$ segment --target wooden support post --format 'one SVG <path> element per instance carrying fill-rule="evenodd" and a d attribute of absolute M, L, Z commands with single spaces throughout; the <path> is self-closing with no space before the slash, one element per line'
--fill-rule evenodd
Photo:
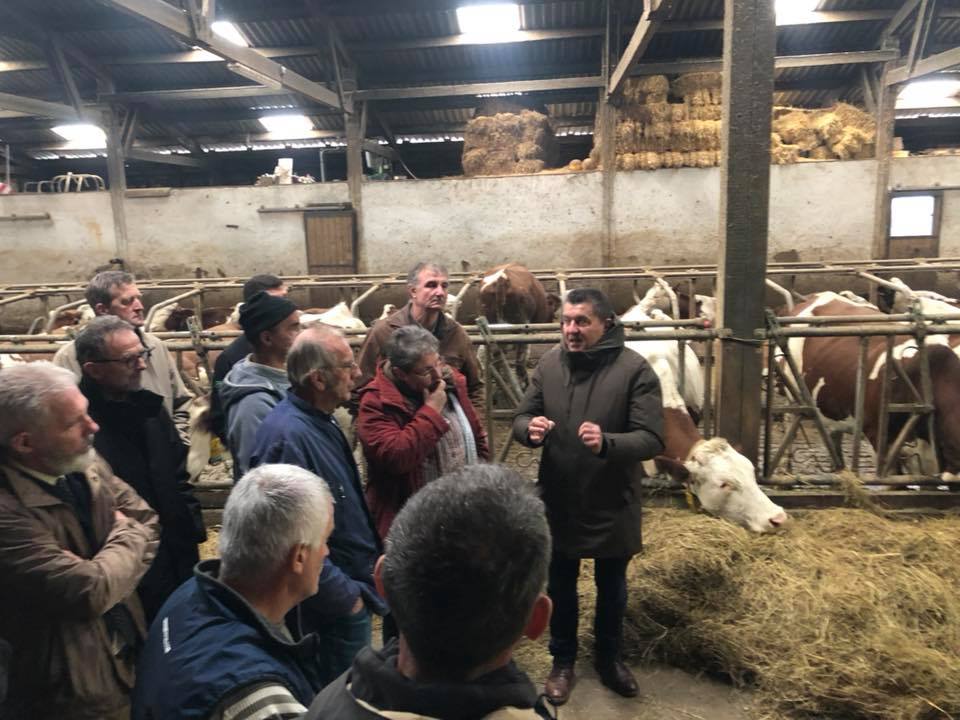
<path fill-rule="evenodd" d="M 719 324 L 731 331 L 732 337 L 723 341 L 719 359 L 718 434 L 741 446 L 744 454 L 754 463 L 758 459 L 761 412 L 762 355 L 754 331 L 764 327 L 764 281 L 766 270 L 769 204 L 771 115 L 774 84 L 775 26 L 773 4 L 767 0 L 726 0 L 724 13 L 723 100 L 723 126 L 720 209 L 721 248 L 718 272 Z"/>
<path fill-rule="evenodd" d="M 107 170 L 114 226 L 115 248 L 116 257 L 128 259 L 128 245 L 127 226 L 124 206 L 126 190 L 126 183 L 123 148 L 122 125 L 116 109 L 108 111 L 104 115 L 106 128 L 107 150 Z"/>
<path fill-rule="evenodd" d="M 613 43 L 614 37 L 613 25 L 614 21 L 610 0 L 606 1 L 606 29 L 603 46 L 602 73 L 604 89 L 599 92 L 595 130 L 601 138 L 600 156 L 599 160 L 602 171 L 602 201 L 601 214 L 602 232 L 601 265 L 609 268 L 614 262 L 615 232 L 613 218 L 616 164 L 616 109 L 606 91 L 606 85 L 609 79 L 610 67 L 610 60 L 614 51 Z"/>
<path fill-rule="evenodd" d="M 366 114 L 358 111 L 351 114 L 344 114 L 347 144 L 346 156 L 347 162 L 347 182 L 350 201 L 354 210 L 354 218 L 357 243 L 357 267 L 360 272 L 364 272 L 367 264 L 366 249 L 363 232 L 362 195 L 363 167 L 363 136 L 364 130 L 362 126 Z"/>
<path fill-rule="evenodd" d="M 885 66 L 879 87 L 879 96 L 877 100 L 877 128 L 875 151 L 877 169 L 875 190 L 874 229 L 872 252 L 872 258 L 889 258 L 890 187 L 890 172 L 895 130 L 896 99 L 900 89 L 900 85 L 889 85 L 886 81 L 891 68 L 889 64 Z"/>

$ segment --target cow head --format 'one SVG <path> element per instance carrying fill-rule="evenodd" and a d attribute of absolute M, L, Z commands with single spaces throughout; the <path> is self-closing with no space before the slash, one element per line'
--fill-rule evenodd
<path fill-rule="evenodd" d="M 787 516 L 783 509 L 772 502 L 756 483 L 754 465 L 722 438 L 713 438 L 697 444 L 684 466 L 687 474 L 686 483 L 708 513 L 727 520 L 755 532 L 762 533 L 774 531 L 786 523 Z"/>

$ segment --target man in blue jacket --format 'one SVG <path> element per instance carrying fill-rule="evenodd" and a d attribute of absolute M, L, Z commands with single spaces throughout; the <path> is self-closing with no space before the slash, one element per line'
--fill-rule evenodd
<path fill-rule="evenodd" d="M 132 703 L 133 720 L 169 720 L 191 718 L 206 720 L 277 720 L 301 716 L 321 686 L 316 665 L 316 638 L 291 631 L 284 624 L 284 616 L 297 604 L 317 591 L 318 579 L 328 551 L 326 543 L 332 524 L 332 498 L 324 483 L 306 470 L 286 465 L 267 465 L 247 473 L 231 492 L 225 507 L 219 542 L 221 559 L 204 561 L 197 566 L 194 577 L 183 584 L 161 608 L 142 651 Z"/>
<path fill-rule="evenodd" d="M 338 405 L 348 400 L 355 381 L 360 374 L 351 349 L 340 331 L 326 326 L 317 326 L 303 331 L 295 341 L 287 358 L 287 373 L 291 388 L 287 395 L 260 424 L 250 459 L 251 467 L 266 463 L 287 463 L 305 468 L 323 478 L 335 499 L 335 523 L 329 540 L 330 556 L 321 575 L 319 592 L 301 605 L 301 617 L 305 629 L 319 635 L 319 657 L 325 683 L 331 681 L 347 669 L 355 656 L 371 640 L 371 613 L 383 615 L 388 609 L 373 585 L 373 568 L 382 548 L 365 501 L 356 464 L 348 443 L 332 414 Z"/>

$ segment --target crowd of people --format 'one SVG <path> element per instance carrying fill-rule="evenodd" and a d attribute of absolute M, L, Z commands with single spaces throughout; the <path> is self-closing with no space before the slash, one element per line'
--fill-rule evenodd
<path fill-rule="evenodd" d="M 577 581 L 581 558 L 594 558 L 597 593 L 594 658 L 600 681 L 624 697 L 638 694 L 637 682 L 621 658 L 627 563 L 640 549 L 640 465 L 664 447 L 659 380 L 643 358 L 625 349 L 623 329 L 604 293 L 591 288 L 570 291 L 562 304 L 561 343 L 541 358 L 513 422 L 514 438 L 544 451 L 536 486 L 491 460 L 482 414 L 484 388 L 469 336 L 445 313 L 449 273 L 437 263 L 422 262 L 410 270 L 407 304 L 372 326 L 357 356 L 341 331 L 318 323 L 301 328 L 299 311 L 276 276 L 258 275 L 246 283 L 240 317 L 243 334 L 217 360 L 211 406 L 214 425 L 231 450 L 236 478 L 223 513 L 218 560 L 197 561 L 205 527 L 186 469 L 190 397 L 163 342 L 143 330 L 143 300 L 132 275 L 102 272 L 88 285 L 87 298 L 98 316 L 53 358 L 0 371 L 0 718 L 280 720 L 289 718 L 488 717 L 506 708 L 510 717 L 553 717 L 574 688 L 578 635 Z M 511 658 L 523 637 L 535 639 L 549 629 L 553 664 L 542 694 Z M 349 407 L 367 468 L 365 485 L 336 410 Z M 374 615 L 382 617 L 382 637 L 373 639 Z"/>

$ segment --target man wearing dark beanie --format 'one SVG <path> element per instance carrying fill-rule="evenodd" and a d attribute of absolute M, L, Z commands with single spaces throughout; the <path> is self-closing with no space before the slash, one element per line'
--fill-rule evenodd
<path fill-rule="evenodd" d="M 247 471 L 257 429 L 265 416 L 284 397 L 289 386 L 285 366 L 287 354 L 300 329 L 299 320 L 300 312 L 290 300 L 263 292 L 259 292 L 242 305 L 240 313 L 240 322 L 245 337 L 253 347 L 253 352 L 234 366 L 217 389 L 226 420 L 226 440 L 234 461 L 234 479 L 241 477 Z"/>
<path fill-rule="evenodd" d="M 219 395 L 219 387 L 233 366 L 253 352 L 253 347 L 244 335 L 240 335 L 218 356 L 215 362 L 212 384 L 210 421 L 214 432 L 222 441 L 226 442 L 226 420 Z M 242 291 L 242 304 L 248 302 L 253 296 L 262 291 L 278 297 L 287 297 L 289 288 L 280 277 L 270 274 L 259 274 L 253 276 L 244 283 Z"/>

